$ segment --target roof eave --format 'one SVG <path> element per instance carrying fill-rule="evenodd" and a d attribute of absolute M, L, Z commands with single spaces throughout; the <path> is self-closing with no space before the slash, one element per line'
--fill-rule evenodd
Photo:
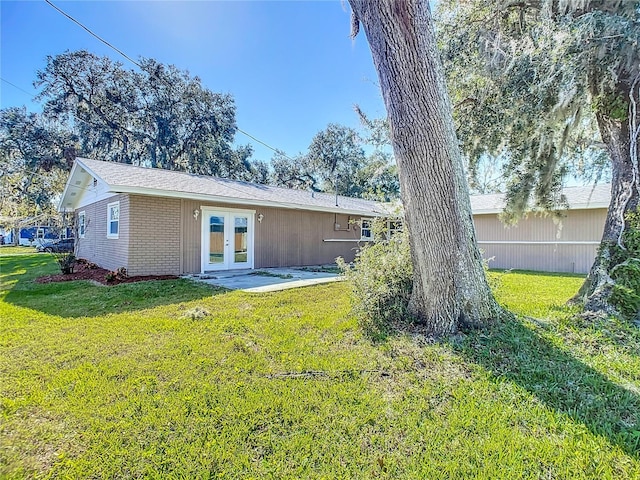
<path fill-rule="evenodd" d="M 566 209 L 559 209 L 559 211 L 581 210 L 604 209 L 608 208 L 608 203 L 604 202 L 596 202 L 592 203 L 587 203 L 575 204 L 571 205 Z M 490 209 L 472 209 L 472 215 L 494 214 L 498 214 L 502 213 L 505 209 L 494 208 Z M 543 211 L 538 209 L 534 209 L 528 210 L 524 213 L 539 213 Z"/>
<path fill-rule="evenodd" d="M 145 187 L 135 187 L 124 185 L 109 185 L 109 191 L 115 193 L 122 193 L 185 199 L 202 201 L 206 201 L 230 204 L 252 206 L 257 206 L 298 210 L 316 211 L 354 215 L 371 216 L 388 216 L 383 212 L 378 212 L 363 210 L 336 207 L 336 208 L 281 202 L 276 202 L 265 200 L 241 199 L 243 198 L 219 196 L 207 194 L 200 194 L 187 192 L 171 191 Z"/>
<path fill-rule="evenodd" d="M 67 181 L 64 188 L 58 204 L 57 210 L 59 213 L 63 213 L 67 211 L 67 209 L 63 207 L 66 197 L 71 185 L 71 182 L 78 167 L 78 160 L 77 157 L 68 176 Z"/>

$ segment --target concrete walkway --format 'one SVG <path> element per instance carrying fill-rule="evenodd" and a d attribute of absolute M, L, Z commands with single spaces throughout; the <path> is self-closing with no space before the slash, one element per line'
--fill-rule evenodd
<path fill-rule="evenodd" d="M 305 268 L 266 268 L 254 270 L 233 270 L 221 272 L 213 272 L 206 274 L 192 275 L 185 277 L 198 281 L 234 290 L 241 290 L 247 292 L 259 293 L 270 292 L 314 285 L 342 280 L 342 277 L 334 273 L 315 271 L 316 267 L 307 267 Z"/>

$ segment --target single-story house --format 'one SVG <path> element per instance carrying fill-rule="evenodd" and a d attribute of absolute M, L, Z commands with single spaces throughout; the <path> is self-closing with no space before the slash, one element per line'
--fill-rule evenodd
<path fill-rule="evenodd" d="M 231 269 L 313 265 L 333 263 L 339 255 L 352 262 L 360 242 L 373 239 L 369 219 L 385 215 L 384 205 L 376 202 L 308 191 L 296 190 L 165 170 L 79 158 L 74 163 L 59 204 L 59 212 L 74 212 L 77 235 L 77 255 L 112 271 L 124 266 L 130 275 L 189 274 Z"/>
<path fill-rule="evenodd" d="M 73 166 L 59 205 L 60 212 L 74 212 L 77 235 L 77 255 L 112 271 L 124 266 L 131 275 L 172 274 L 189 274 L 232 269 L 314 265 L 334 262 L 339 255 L 351 262 L 360 244 L 373 238 L 370 222 L 372 218 L 389 216 L 387 205 L 376 202 L 315 192 L 289 189 L 205 176 L 78 158 Z M 610 184 L 591 187 L 571 187 L 564 190 L 569 206 L 562 218 L 532 212 L 513 226 L 505 226 L 498 218 L 504 207 L 504 196 L 500 194 L 471 196 L 471 202 L 478 243 L 491 268 L 587 273 L 593 262 L 603 231 L 610 195 Z"/>
<path fill-rule="evenodd" d="M 518 269 L 559 272 L 588 273 L 595 258 L 603 233 L 611 192 L 611 184 L 602 184 L 597 186 L 569 187 L 562 190 L 568 202 L 568 208 L 560 218 L 532 212 L 513 226 L 504 225 L 498 217 L 504 208 L 504 194 L 477 195 L 471 196 L 471 202 L 478 243 L 485 259 L 489 260 L 489 268 Z"/>

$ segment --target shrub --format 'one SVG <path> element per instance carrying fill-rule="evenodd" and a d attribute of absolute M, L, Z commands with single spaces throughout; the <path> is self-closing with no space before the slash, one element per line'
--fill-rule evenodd
<path fill-rule="evenodd" d="M 77 259 L 77 263 L 82 264 L 88 269 L 96 269 L 100 268 L 97 264 L 89 261 L 85 259 Z"/>
<path fill-rule="evenodd" d="M 615 246 L 611 261 L 615 265 L 611 270 L 611 277 L 615 282 L 611 295 L 611 303 L 624 318 L 631 320 L 635 318 L 640 320 L 640 209 L 634 212 L 628 213 L 625 218 L 627 227 L 623 235 L 623 243 L 626 249 Z"/>
<path fill-rule="evenodd" d="M 182 314 L 182 318 L 188 318 L 194 320 L 198 320 L 206 317 L 211 315 L 209 311 L 204 308 L 200 306 L 197 306 L 187 311 Z"/>
<path fill-rule="evenodd" d="M 128 277 L 126 268 L 125 267 L 121 267 L 117 269 L 118 270 L 108 272 L 105 276 L 105 280 L 108 282 L 112 282 L 118 280 L 122 280 Z"/>
<path fill-rule="evenodd" d="M 73 273 L 74 267 L 77 260 L 75 254 L 71 252 L 57 252 L 52 254 L 56 260 L 63 274 L 69 274 Z"/>
<path fill-rule="evenodd" d="M 337 258 L 338 265 L 351 284 L 354 298 L 353 310 L 360 324 L 368 335 L 376 337 L 386 334 L 394 325 L 408 320 L 408 304 L 412 288 L 412 276 L 413 272 L 410 254 L 408 235 L 405 231 L 399 232 L 388 239 L 383 220 L 376 220 L 373 225 L 375 242 L 364 245 L 357 254 L 353 265 L 349 265 L 341 258 Z"/>

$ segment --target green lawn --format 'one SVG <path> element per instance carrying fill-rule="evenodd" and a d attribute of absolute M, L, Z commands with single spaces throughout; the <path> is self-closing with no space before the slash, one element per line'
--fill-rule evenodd
<path fill-rule="evenodd" d="M 0 255 L 5 256 L 10 255 L 14 255 L 31 254 L 36 253 L 35 247 L 27 246 L 18 246 L 2 245 L 0 248 Z"/>
<path fill-rule="evenodd" d="M 0 478 L 413 478 L 418 479 L 495 478 L 640 478 L 640 393 L 640 336 L 637 329 L 615 321 L 586 322 L 573 319 L 564 303 L 580 286 L 581 277 L 523 273 L 493 274 L 499 300 L 524 317 L 436 343 L 402 334 L 374 344 L 362 335 L 349 311 L 349 287 L 343 282 L 267 294 L 217 291 L 182 280 L 99 287 L 80 282 L 51 285 L 33 284 L 33 278 L 57 270 L 50 255 L 1 256 L 0 263 Z M 195 321 L 184 314 L 198 308 L 211 314 Z"/>

